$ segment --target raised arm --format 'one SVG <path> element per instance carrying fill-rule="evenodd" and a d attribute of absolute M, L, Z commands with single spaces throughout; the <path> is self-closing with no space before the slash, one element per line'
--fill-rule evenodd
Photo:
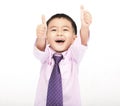
<path fill-rule="evenodd" d="M 41 18 L 42 20 L 42 24 L 38 25 L 36 29 L 36 36 L 37 36 L 35 44 L 38 49 L 42 51 L 44 51 L 46 46 L 46 37 L 47 27 L 46 22 L 44 14 Z"/>
<path fill-rule="evenodd" d="M 90 13 L 88 11 L 84 10 L 84 8 L 82 5 L 80 9 L 81 9 L 81 27 L 80 31 L 81 43 L 82 44 L 86 46 L 87 46 L 87 44 L 89 37 L 89 27 L 92 21 L 92 17 Z"/>

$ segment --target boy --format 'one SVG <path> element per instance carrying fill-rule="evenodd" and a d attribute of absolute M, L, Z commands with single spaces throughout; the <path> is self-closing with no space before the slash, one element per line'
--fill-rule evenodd
<path fill-rule="evenodd" d="M 80 106 L 80 91 L 78 78 L 79 64 L 82 58 L 86 48 L 88 39 L 89 39 L 89 27 L 92 21 L 91 15 L 87 10 L 86 12 L 82 6 L 81 8 L 81 23 L 80 36 L 77 36 L 77 27 L 74 21 L 68 15 L 64 14 L 56 14 L 51 17 L 46 24 L 45 17 L 46 16 L 42 16 L 42 24 L 37 27 L 36 33 L 37 37 L 36 39 L 34 52 L 36 56 L 40 61 L 42 65 L 40 75 L 35 102 L 35 106 Z M 60 74 L 61 78 L 62 88 L 62 104 L 56 103 L 53 104 L 51 103 L 48 104 L 48 90 L 51 76 L 54 65 L 55 61 L 54 63 L 53 57 L 54 55 L 63 56 L 63 58 L 59 63 Z M 56 98 L 52 97 L 55 99 L 52 101 L 56 102 Z M 57 90 L 58 89 L 54 90 L 56 92 Z"/>

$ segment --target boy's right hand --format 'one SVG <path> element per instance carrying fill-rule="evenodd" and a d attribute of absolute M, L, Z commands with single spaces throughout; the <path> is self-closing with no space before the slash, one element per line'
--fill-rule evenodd
<path fill-rule="evenodd" d="M 45 38 L 44 39 L 46 38 L 47 26 L 46 22 L 45 17 L 43 14 L 41 18 L 42 20 L 42 24 L 38 25 L 36 29 L 36 34 L 37 38 L 43 38 L 41 39 Z"/>

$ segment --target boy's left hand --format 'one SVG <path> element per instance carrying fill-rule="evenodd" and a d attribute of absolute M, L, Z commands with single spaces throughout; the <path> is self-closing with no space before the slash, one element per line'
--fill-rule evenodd
<path fill-rule="evenodd" d="M 87 44 L 89 37 L 89 27 L 92 21 L 92 17 L 90 13 L 88 11 L 84 10 L 84 8 L 85 7 L 81 6 L 81 27 L 80 31 L 81 43 L 82 44 L 86 46 L 87 46 Z"/>
<path fill-rule="evenodd" d="M 83 9 L 85 8 L 81 5 L 80 10 L 81 8 L 81 26 L 85 27 L 89 27 L 92 21 L 92 17 L 90 13 L 90 12 L 87 11 Z"/>

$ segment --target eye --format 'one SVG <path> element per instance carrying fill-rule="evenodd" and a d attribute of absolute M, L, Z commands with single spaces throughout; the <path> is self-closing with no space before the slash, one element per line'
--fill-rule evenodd
<path fill-rule="evenodd" d="M 51 31 L 56 31 L 56 29 L 51 29 Z"/>
<path fill-rule="evenodd" d="M 64 31 L 68 31 L 68 29 L 66 28 L 64 29 L 62 30 Z"/>

